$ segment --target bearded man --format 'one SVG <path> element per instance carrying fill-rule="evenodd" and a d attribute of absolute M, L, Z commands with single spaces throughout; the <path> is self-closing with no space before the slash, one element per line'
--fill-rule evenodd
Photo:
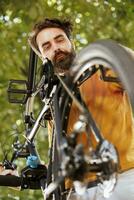
<path fill-rule="evenodd" d="M 134 189 L 133 191 L 134 182 L 134 131 L 132 111 L 125 92 L 123 88 L 118 84 L 112 83 L 110 84 L 100 79 L 100 74 L 96 72 L 90 79 L 85 82 L 80 86 L 80 90 L 83 96 L 85 101 L 90 108 L 97 124 L 101 129 L 101 131 L 106 139 L 114 145 L 115 145 L 118 150 L 119 155 L 120 159 L 120 165 L 118 182 L 114 192 L 108 200 L 134 200 Z M 47 58 L 51 61 L 54 67 L 54 72 L 64 76 L 68 71 L 71 66 L 73 61 L 75 57 L 75 52 L 73 42 L 71 36 L 72 27 L 71 22 L 57 19 L 50 19 L 46 18 L 46 19 L 39 23 L 34 26 L 32 33 L 29 38 L 30 45 L 37 55 L 43 60 Z M 73 105 L 70 114 L 68 128 L 68 132 L 71 132 L 72 124 L 77 117 L 77 108 Z M 106 198 L 96 193 L 97 186 L 89 190 L 89 200 L 93 200 L 96 195 L 96 200 L 103 200 Z M 88 148 L 87 146 L 88 144 L 86 136 L 84 134 L 79 138 L 79 142 L 83 144 L 84 148 Z M 114 120 L 114 130 L 111 135 L 111 124 L 107 122 L 110 121 Z M 105 105 L 104 107 L 100 102 L 104 102 L 102 99 L 105 95 Z M 107 72 L 109 76 L 112 72 L 108 70 Z"/>

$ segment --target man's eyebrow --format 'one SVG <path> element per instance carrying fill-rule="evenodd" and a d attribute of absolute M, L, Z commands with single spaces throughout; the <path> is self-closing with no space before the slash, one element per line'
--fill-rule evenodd
<path fill-rule="evenodd" d="M 61 34 L 60 34 L 55 37 L 53 38 L 55 39 L 59 39 L 57 38 L 65 37 Z"/>
<path fill-rule="evenodd" d="M 44 42 L 42 45 L 43 48 L 44 46 L 49 44 L 51 42 L 47 41 L 49 42 Z"/>

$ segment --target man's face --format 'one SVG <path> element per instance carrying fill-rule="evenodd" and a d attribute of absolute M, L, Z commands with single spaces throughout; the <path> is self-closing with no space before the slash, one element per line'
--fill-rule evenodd
<path fill-rule="evenodd" d="M 69 68 L 72 63 L 75 56 L 75 52 L 73 46 L 71 42 L 68 38 L 66 34 L 62 29 L 58 28 L 46 28 L 39 32 L 36 38 L 36 41 L 39 49 L 43 58 L 47 58 L 53 63 L 55 72 L 62 73 L 66 72 Z"/>

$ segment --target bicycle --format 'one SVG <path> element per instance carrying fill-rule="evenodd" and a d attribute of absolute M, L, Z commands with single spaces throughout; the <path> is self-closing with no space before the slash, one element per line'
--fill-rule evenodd
<path fill-rule="evenodd" d="M 23 189 L 31 188 L 32 189 L 37 189 L 41 188 L 43 193 L 44 199 L 54 199 L 58 200 L 71 199 L 89 199 L 87 191 L 89 187 L 99 185 L 105 197 L 108 196 L 116 186 L 119 163 L 118 149 L 115 148 L 114 145 L 104 138 L 89 108 L 88 108 L 80 90 L 81 85 L 87 81 L 99 71 L 100 77 L 103 81 L 118 83 L 123 83 L 123 88 L 127 90 L 133 110 L 134 104 L 134 97 L 133 84 L 134 80 L 133 73 L 133 57 L 125 48 L 113 41 L 109 40 L 103 40 L 92 44 L 83 49 L 77 56 L 68 74 L 64 77 L 54 73 L 53 67 L 50 61 L 46 59 L 42 67 L 42 76 L 39 84 L 35 88 L 35 78 L 37 61 L 34 53 L 32 51 L 31 54 L 28 82 L 22 81 L 11 80 L 8 91 L 10 102 L 21 103 L 26 104 L 25 121 L 27 129 L 26 134 L 26 141 L 20 150 L 17 146 L 15 146 L 16 150 L 11 160 L 7 165 L 7 167 L 13 167 L 12 162 L 19 157 L 28 157 L 29 159 L 27 167 L 23 169 L 20 177 L 10 176 L 4 177 L 0 176 L 0 185 L 13 186 L 19 186 Z M 47 119 L 49 115 L 54 120 L 54 126 L 52 140 L 49 165 L 48 169 L 41 164 L 38 153 L 35 148 L 34 141 L 35 136 L 42 120 Z M 43 107 L 36 120 L 33 117 L 33 106 L 34 97 L 39 93 L 41 94 L 41 98 L 45 105 Z M 73 121 L 71 133 L 68 128 L 70 122 L 69 118 L 73 105 L 75 105 L 79 111 L 77 119 Z M 88 140 L 88 144 L 90 148 L 86 151 L 81 143 L 77 143 L 78 138 L 84 131 Z M 92 181 L 84 183 L 84 179 L 83 179 L 85 172 L 87 173 L 96 174 L 96 179 Z M 19 90 L 12 88 L 15 83 L 26 84 L 27 86 L 27 90 Z M 113 77 L 105 76 L 110 67 L 119 75 Z M 70 178 L 74 184 L 72 188 L 66 189 L 65 184 L 67 178 Z M 17 93 L 24 94 L 22 100 L 17 100 L 12 98 L 11 95 Z M 91 133 L 96 141 L 96 145 L 95 147 L 91 140 Z M 48 76 L 46 78 L 46 72 Z"/>

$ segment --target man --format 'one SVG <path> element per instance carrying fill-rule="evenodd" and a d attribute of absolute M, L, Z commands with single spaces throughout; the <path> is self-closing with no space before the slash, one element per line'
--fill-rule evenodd
<path fill-rule="evenodd" d="M 123 88 L 119 84 L 113 83 L 107 83 L 102 80 L 101 81 L 99 71 L 89 79 L 83 83 L 80 87 L 81 94 L 87 105 L 89 106 L 95 120 L 101 131 L 106 139 L 117 147 L 119 155 L 120 161 L 120 173 L 118 182 L 115 190 L 109 200 L 133 200 L 134 198 L 133 185 L 134 187 L 134 170 L 131 168 L 134 168 L 134 130 L 132 113 L 127 96 Z M 45 19 L 45 20 L 35 25 L 32 34 L 29 38 L 30 45 L 40 58 L 43 60 L 47 57 L 53 63 L 54 67 L 55 73 L 62 74 L 67 73 L 73 61 L 75 54 L 73 43 L 71 37 L 71 33 L 72 29 L 71 24 L 67 21 L 63 21 L 56 19 Z M 68 129 L 68 133 L 70 133 L 73 125 L 77 117 L 78 111 L 74 104 L 72 106 L 69 119 Z M 97 187 L 93 187 L 89 192 L 90 200 L 94 199 L 95 195 L 97 200 L 101 200 L 106 199 L 97 192 L 96 193 Z M 88 148 L 88 144 L 87 139 L 85 134 L 82 134 L 77 141 L 83 144 L 85 149 Z M 107 75 L 111 77 L 112 73 L 111 70 L 107 70 Z M 122 187 L 124 191 L 122 193 Z M 127 196 L 129 192 L 129 197 Z"/>
<path fill-rule="evenodd" d="M 53 20 L 45 19 L 44 21 L 37 24 L 35 24 L 34 28 L 29 38 L 29 42 L 31 46 L 36 53 L 41 59 L 42 61 L 46 58 L 47 58 L 52 62 L 55 67 L 54 66 L 55 73 L 63 74 L 68 71 L 72 63 L 75 56 L 74 46 L 73 45 L 71 40 L 71 36 L 72 26 L 70 22 L 66 21 L 61 22 L 57 19 L 51 19 Z M 49 142 L 49 146 L 51 146 L 51 139 L 52 125 L 51 121 L 48 122 Z"/>

